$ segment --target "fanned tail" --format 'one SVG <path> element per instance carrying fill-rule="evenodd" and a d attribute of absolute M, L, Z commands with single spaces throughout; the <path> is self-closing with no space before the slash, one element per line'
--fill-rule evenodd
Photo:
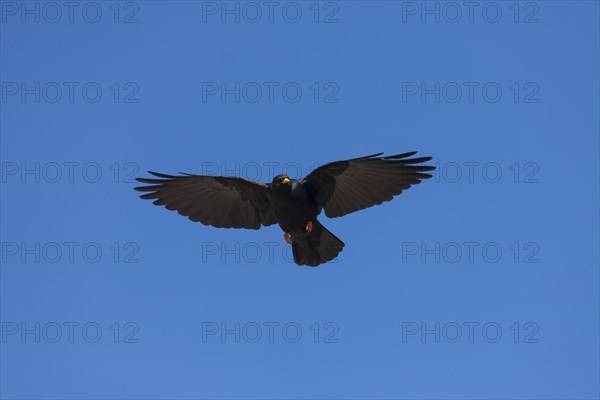
<path fill-rule="evenodd" d="M 337 257 L 339 253 L 343 250 L 345 244 L 322 225 L 318 220 L 313 221 L 313 228 L 311 234 L 292 234 L 292 246 L 294 261 L 299 265 L 306 265 L 314 267 L 331 260 Z"/>

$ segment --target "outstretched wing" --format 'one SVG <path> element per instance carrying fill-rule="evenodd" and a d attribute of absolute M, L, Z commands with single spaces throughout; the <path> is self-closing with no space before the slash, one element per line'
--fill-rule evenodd
<path fill-rule="evenodd" d="M 143 199 L 156 199 L 153 204 L 163 206 L 170 210 L 174 210 L 193 221 L 220 228 L 236 228 L 259 229 L 262 225 L 266 226 L 274 224 L 276 220 L 269 200 L 267 196 L 267 185 L 247 179 L 232 177 L 193 175 L 174 176 L 149 171 L 149 173 L 160 179 L 152 178 L 137 178 L 136 180 L 149 186 L 135 187 L 135 190 L 149 193 L 139 196 Z"/>
<path fill-rule="evenodd" d="M 319 167 L 306 176 L 302 181 L 312 195 L 317 205 L 323 207 L 328 217 L 338 217 L 388 201 L 413 185 L 420 183 L 424 179 L 429 179 L 433 176 L 424 172 L 436 169 L 432 166 L 416 165 L 431 160 L 431 157 L 409 158 L 416 154 L 416 151 L 392 156 L 380 157 L 383 153 L 348 160 L 333 162 Z"/>

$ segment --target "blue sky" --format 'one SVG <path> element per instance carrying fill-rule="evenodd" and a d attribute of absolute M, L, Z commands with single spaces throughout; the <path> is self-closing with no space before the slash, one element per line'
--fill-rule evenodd
<path fill-rule="evenodd" d="M 599 6 L 593 1 L 482 2 L 470 8 L 462 3 L 377 1 L 235 3 L 187 1 L 81 2 L 71 8 L 60 3 L 2 1 L 0 33 L 1 128 L 1 316 L 0 395 L 4 398 L 561 398 L 599 398 L 599 73 Z M 131 179 L 147 171 L 237 174 L 266 181 L 283 171 L 296 178 L 327 162 L 384 151 L 390 154 L 415 150 L 434 157 L 436 176 L 384 205 L 332 220 L 321 215 L 321 222 L 347 244 L 337 260 L 314 269 L 296 266 L 277 226 L 251 231 L 215 229 L 198 224 L 139 199 Z"/>

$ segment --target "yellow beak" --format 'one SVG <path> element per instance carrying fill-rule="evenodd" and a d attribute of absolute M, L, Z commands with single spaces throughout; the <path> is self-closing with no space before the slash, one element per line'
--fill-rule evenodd
<path fill-rule="evenodd" d="M 289 177 L 288 179 L 287 177 L 283 179 L 282 183 L 285 184 L 289 183 L 290 179 L 289 181 Z"/>

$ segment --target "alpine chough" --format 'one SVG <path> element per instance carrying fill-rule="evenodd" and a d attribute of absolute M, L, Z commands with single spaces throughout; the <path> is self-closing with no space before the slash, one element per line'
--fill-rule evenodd
<path fill-rule="evenodd" d="M 329 163 L 317 168 L 304 178 L 297 180 L 280 174 L 267 184 L 243 178 L 186 174 L 175 176 L 149 171 L 155 178 L 137 178 L 137 181 L 149 185 L 134 188 L 147 193 L 139 196 L 143 199 L 154 199 L 154 204 L 174 210 L 193 221 L 220 228 L 237 228 L 256 229 L 278 223 L 284 233 L 284 240 L 292 245 L 294 261 L 299 265 L 317 266 L 333 259 L 343 250 L 344 243 L 327 229 L 316 219 L 323 209 L 326 216 L 332 218 L 338 217 L 388 201 L 405 190 L 432 176 L 426 172 L 436 168 L 419 164 L 429 161 L 431 157 L 410 158 L 417 152 L 409 152 L 391 156 L 384 156 L 380 153 L 358 158 Z"/>

